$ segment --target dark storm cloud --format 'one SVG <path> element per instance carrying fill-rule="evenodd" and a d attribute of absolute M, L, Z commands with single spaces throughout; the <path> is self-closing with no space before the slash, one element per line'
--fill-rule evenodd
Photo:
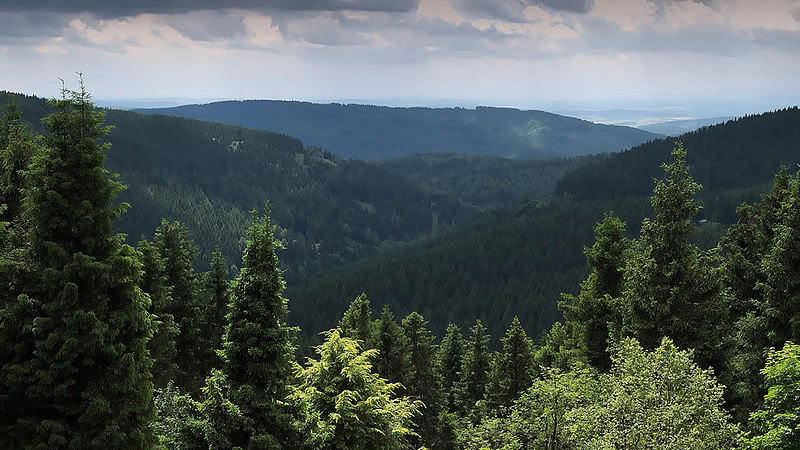
<path fill-rule="evenodd" d="M 93 13 L 101 17 L 124 17 L 147 13 L 164 14 L 178 14 L 201 10 L 241 9 L 260 10 L 328 11 L 347 10 L 399 12 L 415 10 L 419 0 L 151 0 L 129 1 L 101 0 L 1 0 L 0 11 L 42 11 L 64 13 Z"/>
<path fill-rule="evenodd" d="M 584 14 L 592 10 L 594 6 L 594 0 L 453 0 L 454 6 L 462 12 L 473 18 L 483 18 L 499 20 L 516 23 L 526 22 L 525 9 L 529 6 L 539 6 L 550 10 L 570 12 Z"/>
<path fill-rule="evenodd" d="M 49 37 L 56 37 L 62 34 L 64 29 L 68 24 L 71 18 L 61 14 L 55 13 L 4 12 L 0 11 L 0 36 L 17 38 L 22 37 L 40 36 Z"/>

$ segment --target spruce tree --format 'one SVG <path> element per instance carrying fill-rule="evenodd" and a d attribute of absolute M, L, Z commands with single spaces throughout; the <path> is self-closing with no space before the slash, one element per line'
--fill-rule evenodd
<path fill-rule="evenodd" d="M 428 327 L 428 323 L 421 314 L 413 312 L 401 321 L 404 335 L 402 352 L 408 362 L 408 366 L 403 383 L 410 397 L 420 400 L 424 406 L 420 416 L 415 422 L 415 432 L 422 438 L 416 444 L 425 444 L 429 447 L 434 447 L 439 444 L 439 418 L 442 411 L 442 396 L 440 380 L 435 371 L 435 357 L 434 338 Z"/>
<path fill-rule="evenodd" d="M 234 440 L 235 445 L 252 448 L 291 448 L 290 420 L 285 409 L 285 404 L 294 362 L 294 339 L 297 329 L 287 325 L 288 305 L 282 294 L 285 287 L 275 250 L 280 244 L 275 241 L 268 203 L 264 214 L 260 219 L 253 210 L 253 220 L 247 232 L 247 241 L 243 257 L 243 266 L 233 284 L 231 291 L 231 300 L 223 343 L 224 373 L 230 384 L 230 397 L 234 404 L 239 407 L 243 415 L 252 421 L 252 433 L 241 435 Z"/>
<path fill-rule="evenodd" d="M 370 302 L 366 294 L 362 294 L 356 297 L 350 305 L 340 321 L 339 326 L 344 336 L 360 340 L 362 347 L 369 348 L 369 343 L 372 325 Z"/>
<path fill-rule="evenodd" d="M 625 236 L 625 223 L 611 214 L 606 214 L 603 220 L 595 226 L 595 242 L 593 246 L 583 250 L 590 270 L 589 276 L 582 282 L 579 295 L 562 294 L 563 300 L 559 306 L 571 326 L 580 347 L 592 365 L 601 370 L 606 371 L 610 369 L 611 363 L 610 353 L 608 349 L 610 334 L 618 333 L 622 325 L 622 317 L 617 304 L 621 295 L 626 252 L 630 242 Z"/>
<path fill-rule="evenodd" d="M 211 340 L 211 349 L 220 349 L 222 344 L 222 337 L 224 333 L 225 324 L 229 300 L 230 284 L 228 280 L 228 274 L 226 258 L 218 248 L 212 253 L 210 262 L 211 270 L 203 274 L 203 289 L 206 297 L 205 304 L 205 323 L 207 328 L 206 335 Z"/>
<path fill-rule="evenodd" d="M 373 326 L 373 331 L 374 335 L 372 341 L 378 351 L 374 363 L 375 369 L 378 374 L 391 382 L 401 383 L 404 379 L 407 368 L 407 363 L 406 356 L 403 352 L 403 334 L 401 329 L 394 320 L 394 316 L 385 304 L 380 317 Z"/>
<path fill-rule="evenodd" d="M 9 358 L 0 370 L 6 415 L 2 432 L 11 448 L 149 448 L 154 443 L 150 423 L 154 417 L 150 369 L 152 362 L 147 351 L 147 343 L 152 333 L 151 315 L 147 312 L 148 298 L 137 285 L 140 273 L 136 250 L 123 244 L 123 235 L 113 234 L 113 224 L 126 208 L 126 204 L 114 204 L 115 196 L 124 188 L 103 167 L 108 145 L 101 141 L 111 128 L 103 125 L 103 113 L 95 110 L 82 84 L 79 92 L 64 90 L 62 99 L 51 101 L 56 111 L 42 120 L 49 132 L 45 145 L 34 154 L 27 175 L 22 214 L 28 227 L 29 259 L 35 266 L 36 279 L 22 287 L 22 293 L 0 309 L 0 353 Z"/>
<path fill-rule="evenodd" d="M 487 391 L 487 397 L 490 408 L 501 414 L 506 413 L 518 397 L 531 386 L 533 379 L 533 365 L 532 344 L 518 318 L 514 317 L 505 335 L 501 340 L 503 347 L 502 351 L 493 362 L 492 371 Z"/>
<path fill-rule="evenodd" d="M 464 354 L 460 374 L 460 379 L 456 386 L 458 407 L 462 416 L 470 413 L 475 406 L 476 402 L 484 400 L 490 367 L 490 356 L 488 348 L 489 336 L 481 321 L 477 320 L 475 325 L 471 329 L 471 334 L 464 346 Z"/>
<path fill-rule="evenodd" d="M 32 156 L 37 150 L 38 145 L 33 135 L 29 130 L 27 124 L 22 121 L 20 112 L 12 100 L 0 124 L 0 204 L 5 204 L 6 208 L 0 215 L 0 220 L 10 222 L 17 222 L 22 208 L 22 195 L 24 172 L 28 165 Z"/>
<path fill-rule="evenodd" d="M 451 323 L 448 325 L 438 350 L 437 359 L 437 370 L 442 383 L 442 390 L 444 394 L 446 409 L 451 412 L 456 412 L 457 408 L 456 398 L 457 399 L 456 387 L 460 379 L 460 374 L 464 350 L 464 339 L 459 328 L 455 324 Z"/>

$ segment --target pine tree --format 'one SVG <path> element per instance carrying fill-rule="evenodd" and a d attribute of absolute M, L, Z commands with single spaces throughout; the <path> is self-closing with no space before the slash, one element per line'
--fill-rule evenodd
<path fill-rule="evenodd" d="M 253 421 L 252 434 L 239 436 L 234 443 L 243 447 L 258 448 L 279 448 L 290 444 L 290 420 L 285 410 L 285 405 L 294 359 L 294 339 L 297 329 L 287 325 L 288 308 L 287 301 L 282 294 L 285 287 L 275 250 L 280 244 L 275 241 L 273 225 L 270 220 L 269 203 L 262 218 L 257 218 L 257 211 L 253 211 L 253 220 L 247 232 L 247 242 L 243 257 L 243 267 L 232 285 L 230 309 L 223 343 L 224 373 L 230 384 L 232 402 L 240 408 L 243 415 Z"/>
<path fill-rule="evenodd" d="M 567 322 L 571 323 L 572 329 L 576 334 L 575 338 L 591 364 L 604 372 L 610 369 L 611 361 L 608 349 L 610 334 L 618 333 L 622 325 L 622 316 L 617 306 L 622 290 L 623 272 L 625 257 L 629 242 L 625 236 L 625 223 L 611 214 L 606 214 L 603 220 L 595 226 L 595 242 L 593 246 L 583 250 L 590 270 L 589 276 L 581 284 L 580 295 L 562 294 L 563 300 L 559 305 Z"/>
<path fill-rule="evenodd" d="M 460 374 L 464 350 L 464 339 L 459 328 L 455 324 L 449 323 L 444 336 L 439 347 L 437 358 L 437 368 L 442 384 L 442 388 L 445 398 L 445 403 L 448 411 L 455 412 L 457 409 L 456 398 L 457 400 L 456 387 L 460 379 Z"/>
<path fill-rule="evenodd" d="M 424 406 L 420 416 L 415 422 L 415 431 L 421 438 L 414 447 L 420 447 L 423 442 L 429 447 L 436 447 L 440 442 L 439 429 L 439 418 L 442 411 L 442 396 L 440 380 L 435 371 L 435 357 L 434 338 L 428 327 L 428 323 L 421 314 L 413 312 L 401 321 L 404 335 L 402 352 L 408 362 L 408 366 L 403 383 L 410 397 L 420 400 Z"/>
<path fill-rule="evenodd" d="M 401 329 L 394 320 L 394 316 L 385 304 L 380 317 L 373 326 L 373 336 L 372 341 L 378 351 L 374 363 L 376 372 L 382 377 L 394 383 L 401 383 L 404 379 L 408 363 L 406 359 L 406 355 L 402 352 L 403 346 L 403 334 Z"/>
<path fill-rule="evenodd" d="M 641 236 L 635 243 L 625 269 L 624 282 L 625 327 L 647 349 L 657 348 L 664 336 L 671 337 L 679 348 L 694 348 L 698 363 L 704 367 L 712 366 L 719 368 L 728 317 L 728 300 L 722 281 L 722 272 L 716 253 L 704 253 L 688 241 L 695 227 L 691 221 L 701 207 L 693 197 L 701 187 L 689 174 L 689 168 L 685 161 L 686 152 L 678 142 L 672 153 L 674 162 L 664 165 L 667 177 L 656 181 L 651 202 L 657 216 L 652 220 L 646 218 L 642 224 Z"/>
<path fill-rule="evenodd" d="M 526 389 L 531 386 L 533 379 L 533 365 L 532 344 L 518 318 L 514 317 L 505 335 L 502 339 L 503 350 L 494 361 L 489 384 L 487 388 L 487 396 L 489 407 L 501 414 L 505 413 Z"/>
<path fill-rule="evenodd" d="M 22 208 L 22 195 L 24 172 L 28 165 L 32 156 L 37 150 L 38 146 L 36 140 L 26 124 L 21 120 L 21 114 L 13 100 L 9 105 L 3 118 L 0 122 L 0 204 L 5 204 L 6 208 L 0 215 L 0 220 L 11 222 L 17 222 Z"/>
<path fill-rule="evenodd" d="M 344 336 L 359 340 L 363 348 L 369 348 L 372 323 L 370 302 L 366 294 L 362 294 L 356 297 L 350 305 L 340 321 L 339 326 Z"/>
<path fill-rule="evenodd" d="M 225 322 L 229 303 L 229 296 L 230 284 L 228 280 L 227 262 L 223 254 L 218 249 L 212 253 L 210 262 L 211 270 L 203 274 L 203 282 L 204 292 L 207 298 L 205 302 L 205 323 L 207 328 L 206 335 L 210 337 L 211 345 L 211 349 L 220 349 L 222 344 L 222 337 L 224 333 Z"/>
<path fill-rule="evenodd" d="M 460 376 L 460 380 L 457 384 L 457 404 L 462 415 L 467 415 L 475 406 L 476 402 L 484 400 L 490 367 L 490 356 L 488 348 L 489 336 L 481 321 L 477 320 L 475 325 L 471 329 L 471 335 L 465 344 Z"/>
<path fill-rule="evenodd" d="M 123 188 L 103 167 L 108 146 L 100 141 L 111 129 L 103 125 L 103 113 L 95 110 L 82 84 L 78 92 L 64 90 L 62 99 L 51 102 L 56 111 L 42 121 L 49 131 L 45 144 L 32 158 L 23 192 L 23 217 L 28 226 L 29 259 L 35 266 L 36 279 L 22 287 L 23 292 L 0 309 L 0 352 L 11 360 L 0 369 L 0 380 L 6 393 L 3 408 L 10 416 L 5 418 L 2 434 L 12 448 L 149 448 L 154 439 L 149 424 L 154 417 L 152 399 L 151 362 L 146 345 L 152 333 L 151 316 L 147 313 L 148 297 L 136 286 L 140 273 L 136 250 L 122 243 L 124 236 L 113 234 L 113 224 L 126 208 L 126 204 L 113 205 L 114 198 Z"/>

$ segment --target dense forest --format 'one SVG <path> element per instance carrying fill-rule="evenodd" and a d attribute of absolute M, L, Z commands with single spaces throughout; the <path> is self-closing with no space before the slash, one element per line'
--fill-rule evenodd
<path fill-rule="evenodd" d="M 108 165 L 128 187 L 119 197 L 133 206 L 118 226 L 129 235 L 129 244 L 150 235 L 163 218 L 186 225 L 199 247 L 197 267 L 207 267 L 212 253 L 218 246 L 231 264 L 239 265 L 244 244 L 242 235 L 250 220 L 249 211 L 261 205 L 267 197 L 273 203 L 279 238 L 285 245 L 281 255 L 287 278 L 292 279 L 306 273 L 358 260 L 394 243 L 429 236 L 471 217 L 477 209 L 463 204 L 451 195 L 425 191 L 399 176 L 357 160 L 344 160 L 320 149 L 307 147 L 292 137 L 263 131 L 194 120 L 113 110 L 106 110 L 108 124 L 115 126 L 108 138 L 115 151 L 109 154 Z M 13 98 L 20 107 L 24 120 L 33 124 L 34 131 L 47 134 L 38 123 L 52 109 L 43 99 L 0 92 L 0 108 Z"/>
<path fill-rule="evenodd" d="M 340 156 L 370 160 L 409 156 L 420 153 L 452 153 L 523 159 L 568 157 L 620 150 L 651 140 L 658 135 L 633 128 L 598 124 L 578 119 L 535 110 L 526 111 L 509 108 L 479 107 L 474 109 L 458 108 L 401 108 L 348 104 L 319 104 L 291 101 L 251 100 L 247 101 L 230 101 L 157 109 L 143 109 L 138 111 L 208 120 L 274 131 L 298 137 L 308 144 L 323 147 Z"/>
<path fill-rule="evenodd" d="M 701 185 L 693 178 L 684 144 L 677 141 L 650 190 L 648 216 L 634 225 L 607 211 L 590 230 L 591 244 L 583 251 L 584 277 L 557 305 L 564 318 L 534 343 L 517 316 L 501 329 L 474 318 L 469 328 L 450 324 L 437 337 L 423 313 L 409 312 L 399 320 L 388 306 L 379 309 L 363 294 L 336 313 L 338 322 L 323 334 L 314 356 L 296 361 L 298 327 L 290 326 L 288 301 L 276 250 L 281 246 L 271 217 L 276 205 L 266 204 L 251 213 L 240 269 L 230 281 L 222 253 L 214 253 L 209 272 L 195 272 L 194 245 L 183 226 L 162 221 L 151 238 L 131 247 L 113 229 L 129 205 L 114 201 L 125 187 L 104 167 L 110 129 L 82 86 L 50 102 L 53 111 L 40 122 L 45 133 L 36 137 L 13 104 L 0 125 L 0 448 L 336 449 L 797 449 L 800 430 L 800 316 L 800 176 L 781 168 L 763 195 L 736 208 L 737 219 L 708 250 L 696 245 Z M 549 216 L 583 205 L 544 205 L 533 216 Z M 491 335 L 502 336 L 496 350 L 490 345 Z"/>

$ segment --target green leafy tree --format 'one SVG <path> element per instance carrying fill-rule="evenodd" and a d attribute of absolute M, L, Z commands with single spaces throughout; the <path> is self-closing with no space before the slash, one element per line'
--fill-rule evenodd
<path fill-rule="evenodd" d="M 371 334 L 372 322 L 370 302 L 366 294 L 362 293 L 354 299 L 340 321 L 339 326 L 344 336 L 360 340 L 363 347 L 368 348 Z"/>
<path fill-rule="evenodd" d="M 475 324 L 471 329 L 471 334 L 464 346 L 464 354 L 460 374 L 460 379 L 456 386 L 457 394 L 457 403 L 462 416 L 470 413 L 478 401 L 484 401 L 489 376 L 490 364 L 490 356 L 488 348 L 489 336 L 481 321 L 477 320 Z"/>
<path fill-rule="evenodd" d="M 716 253 L 704 253 L 688 241 L 695 227 L 691 221 L 701 207 L 693 197 L 701 187 L 689 174 L 689 166 L 685 163 L 686 152 L 678 142 L 672 152 L 673 161 L 663 166 L 667 177 L 656 181 L 651 202 L 656 215 L 653 220 L 645 219 L 642 224 L 641 235 L 634 245 L 626 266 L 624 278 L 625 325 L 629 333 L 650 349 L 656 348 L 664 336 L 671 337 L 680 348 L 695 348 L 698 361 L 701 365 L 719 368 L 728 320 L 728 301 L 722 281 L 722 273 Z"/>
<path fill-rule="evenodd" d="M 239 407 L 243 415 L 253 421 L 253 430 L 251 434 L 239 435 L 232 441 L 236 445 L 253 448 L 278 448 L 291 442 L 290 419 L 285 405 L 294 357 L 296 328 L 287 325 L 288 305 L 282 294 L 285 286 L 275 251 L 279 245 L 274 236 L 274 228 L 270 220 L 269 204 L 267 204 L 264 215 L 259 219 L 253 210 L 253 220 L 247 232 L 247 242 L 243 258 L 243 266 L 233 284 L 230 307 L 223 345 L 224 373 L 230 384 L 230 397 L 234 404 Z"/>
<path fill-rule="evenodd" d="M 374 365 L 377 372 L 380 376 L 392 382 L 402 383 L 404 379 L 408 364 L 406 356 L 403 352 L 403 332 L 399 325 L 394 321 L 394 317 L 389 308 L 385 305 L 379 318 L 373 326 L 373 334 L 372 343 L 378 351 L 375 356 Z"/>
<path fill-rule="evenodd" d="M 487 388 L 487 398 L 491 409 L 503 415 L 519 397 L 525 391 L 531 386 L 533 379 L 533 363 L 532 344 L 518 318 L 514 317 L 505 335 L 501 340 L 503 347 L 502 352 L 494 359 L 489 384 Z"/>
<path fill-rule="evenodd" d="M 455 324 L 449 323 L 438 350 L 436 367 L 441 381 L 447 410 L 451 412 L 456 412 L 457 408 L 457 385 L 460 380 L 460 374 L 464 350 L 464 339 L 459 328 Z"/>
<path fill-rule="evenodd" d="M 622 316 L 617 305 L 622 292 L 623 272 L 629 242 L 625 235 L 625 223 L 618 218 L 607 213 L 602 221 L 595 226 L 595 242 L 593 246 L 583 250 L 590 270 L 589 276 L 582 282 L 579 295 L 563 294 L 563 301 L 560 305 L 566 320 L 571 323 L 578 343 L 592 365 L 603 371 L 609 370 L 611 363 L 608 347 L 610 339 L 610 330 L 619 334 L 622 326 Z"/>
<path fill-rule="evenodd" d="M 766 365 L 761 371 L 769 388 L 764 398 L 764 406 L 750 415 L 751 436 L 748 442 L 750 448 L 756 450 L 795 450 L 800 448 L 800 346 L 788 341 L 780 351 L 770 350 Z"/>
<path fill-rule="evenodd" d="M 42 121 L 49 132 L 44 146 L 34 154 L 28 170 L 23 202 L 23 217 L 28 226 L 29 258 L 35 265 L 35 281 L 24 286 L 21 294 L 2 306 L 0 313 L 0 353 L 8 358 L 0 371 L 0 382 L 4 387 L 3 409 L 9 414 L 4 422 L 2 433 L 10 448 L 149 448 L 154 442 L 150 423 L 154 416 L 152 399 L 151 362 L 146 345 L 152 334 L 151 315 L 147 312 L 148 298 L 137 285 L 140 269 L 136 251 L 123 243 L 123 235 L 113 234 L 113 224 L 128 206 L 114 203 L 115 197 L 124 187 L 104 170 L 105 154 L 109 146 L 101 141 L 111 129 L 103 125 L 103 113 L 95 110 L 83 85 L 77 92 L 64 90 L 62 99 L 51 102 L 56 111 Z"/>
<path fill-rule="evenodd" d="M 413 435 L 413 418 L 422 406 L 420 402 L 394 395 L 400 385 L 388 382 L 372 371 L 371 361 L 376 357 L 376 350 L 361 351 L 359 341 L 342 336 L 339 330 L 335 329 L 326 334 L 326 341 L 315 349 L 320 360 L 308 359 L 304 368 L 297 365 L 295 370 L 300 383 L 293 392 L 292 397 L 301 413 L 297 426 L 307 448 L 325 450 L 347 450 L 351 449 L 376 450 L 407 449 Z"/>
<path fill-rule="evenodd" d="M 574 330 L 575 322 L 556 322 L 547 333 L 545 333 L 541 341 L 534 350 L 534 359 L 537 371 L 543 368 L 556 368 L 564 372 L 569 370 L 576 365 L 584 364 L 588 363 L 585 354 L 576 338 L 577 333 Z"/>

